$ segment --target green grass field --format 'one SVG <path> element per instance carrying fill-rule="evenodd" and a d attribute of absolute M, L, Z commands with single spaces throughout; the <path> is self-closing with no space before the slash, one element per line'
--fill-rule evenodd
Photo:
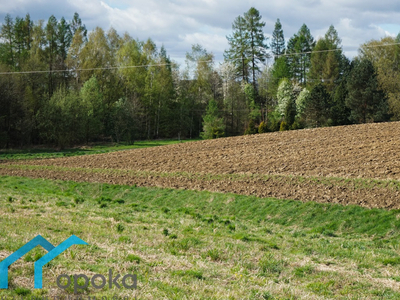
<path fill-rule="evenodd" d="M 73 234 L 88 242 L 89 246 L 74 246 L 49 263 L 43 270 L 44 290 L 33 290 L 33 262 L 44 254 L 44 250 L 37 248 L 11 266 L 9 273 L 9 290 L 0 290 L 0 296 L 38 296 L 73 295 L 72 287 L 64 291 L 55 286 L 58 274 L 85 274 L 90 277 L 97 273 L 107 275 L 110 268 L 122 275 L 129 273 L 138 275 L 138 287 L 136 291 L 110 289 L 96 290 L 90 285 L 79 293 L 91 296 L 136 296 L 140 299 L 370 299 L 400 299 L 400 265 L 399 248 L 400 210 L 367 209 L 356 206 L 344 206 L 244 196 L 206 192 L 58 181 L 12 177 L 0 177 L 0 261 L 39 234 L 57 245 Z"/>
<path fill-rule="evenodd" d="M 105 153 L 109 152 L 142 148 L 150 147 L 161 146 L 185 142 L 197 141 L 194 139 L 190 140 L 153 140 L 135 141 L 134 145 L 114 144 L 111 145 L 107 144 L 102 144 L 90 146 L 66 149 L 60 150 L 44 148 L 15 149 L 0 149 L 0 160 L 11 159 L 25 159 L 46 158 L 50 158 L 81 155 Z"/>

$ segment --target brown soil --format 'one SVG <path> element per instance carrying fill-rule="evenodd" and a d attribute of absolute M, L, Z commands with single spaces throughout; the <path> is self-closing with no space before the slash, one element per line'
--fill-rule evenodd
<path fill-rule="evenodd" d="M 356 204 L 369 207 L 400 208 L 400 155 L 400 122 L 392 122 L 281 132 L 228 138 L 125 151 L 96 155 L 79 156 L 64 158 L 0 162 L 0 174 L 84 181 L 117 183 L 217 191 L 264 196 L 346 204 Z"/>

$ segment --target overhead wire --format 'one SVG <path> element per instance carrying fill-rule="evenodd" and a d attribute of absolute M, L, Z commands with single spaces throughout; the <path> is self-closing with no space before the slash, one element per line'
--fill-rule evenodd
<path fill-rule="evenodd" d="M 125 69 L 134 68 L 155 67 L 160 66 L 168 66 L 176 64 L 172 62 L 170 63 L 141 65 L 121 66 L 98 67 L 92 68 L 65 69 L 51 70 L 38 70 L 22 71 L 0 72 L 0 75 L 25 74 L 55 73 L 70 72 L 74 72 L 104 70 Z M 281 54 L 277 55 L 272 55 L 273 57 L 290 56 L 306 54 L 318 53 L 338 51 L 343 51 L 342 47 L 335 49 L 322 50 L 314 51 L 316 50 L 302 52 L 286 53 Z M 399 43 L 393 43 L 381 45 L 366 45 L 362 47 L 366 48 L 384 47 L 389 46 L 400 45 L 400 41 Z M 204 61 L 197 61 L 200 62 L 211 62 L 214 60 L 206 60 Z"/>

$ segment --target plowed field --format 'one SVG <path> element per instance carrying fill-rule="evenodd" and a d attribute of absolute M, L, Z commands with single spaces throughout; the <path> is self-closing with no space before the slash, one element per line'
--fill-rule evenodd
<path fill-rule="evenodd" d="M 0 174 L 43 178 L 123 184 L 206 190 L 301 200 L 347 204 L 356 204 L 367 207 L 400 208 L 400 121 L 391 123 L 370 124 L 280 132 L 179 144 L 159 147 L 122 151 L 104 154 L 51 159 L 8 161 L 0 161 Z"/>

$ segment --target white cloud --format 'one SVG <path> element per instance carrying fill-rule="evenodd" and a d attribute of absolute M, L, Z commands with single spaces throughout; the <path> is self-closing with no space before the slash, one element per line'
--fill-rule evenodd
<path fill-rule="evenodd" d="M 299 1 L 285 0 L 266 1 L 262 0 L 204 0 L 198 1 L 176 0 L 71 0 L 64 1 L 44 0 L 20 0 L 10 1 L 0 0 L 0 23 L 8 12 L 14 17 L 23 16 L 29 12 L 33 20 L 46 19 L 53 13 L 59 20 L 63 15 L 67 20 L 72 18 L 74 12 L 78 12 L 89 30 L 99 26 L 106 30 L 112 25 L 121 34 L 128 32 L 132 37 L 144 40 L 150 37 L 160 46 L 164 44 L 171 57 L 183 61 L 186 52 L 191 50 L 191 44 L 198 43 L 220 58 L 227 45 L 225 35 L 230 33 L 233 20 L 253 6 L 259 10 L 266 24 L 265 31 L 266 35 L 271 35 L 276 19 L 280 17 L 283 27 L 285 38 L 288 39 L 295 34 L 303 23 L 307 24 L 315 38 L 323 36 L 330 25 L 334 25 L 338 32 L 347 55 L 355 56 L 359 45 L 371 39 L 378 39 L 386 35 L 397 35 L 394 28 L 400 28 L 400 2 L 392 0 L 375 1 L 367 0 L 303 0 Z"/>

